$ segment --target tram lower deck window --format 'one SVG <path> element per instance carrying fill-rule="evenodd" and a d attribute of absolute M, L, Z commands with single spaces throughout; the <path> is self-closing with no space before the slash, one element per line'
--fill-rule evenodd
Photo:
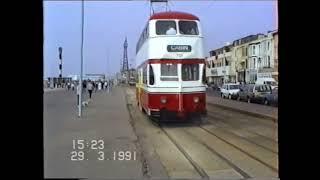
<path fill-rule="evenodd" d="M 172 64 L 168 63 L 170 64 L 161 64 L 161 75 L 160 80 L 165 81 L 178 81 L 178 77 L 177 64 Z"/>
<path fill-rule="evenodd" d="M 177 64 L 161 64 L 161 76 L 178 76 L 177 69 Z"/>
<path fill-rule="evenodd" d="M 199 80 L 199 64 L 183 64 L 182 67 L 182 80 L 185 81 L 195 81 Z"/>

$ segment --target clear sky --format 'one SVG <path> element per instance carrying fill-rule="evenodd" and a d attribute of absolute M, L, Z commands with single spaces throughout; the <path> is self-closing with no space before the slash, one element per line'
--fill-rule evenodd
<path fill-rule="evenodd" d="M 135 52 L 135 47 L 140 34 L 150 14 L 150 3 L 145 0 L 127 1 L 123 2 L 109 1 L 85 1 L 84 26 L 84 73 L 92 73 L 113 74 L 119 71 L 120 67 L 120 61 L 123 57 L 123 45 L 126 35 L 128 40 L 128 56 L 129 64 L 134 64 Z M 263 33 L 267 33 L 267 31 L 277 29 L 277 13 L 276 1 L 269 0 L 245 1 L 231 1 L 227 0 L 213 1 L 194 0 L 192 1 L 169 1 L 169 9 L 172 11 L 181 11 L 191 13 L 199 17 L 204 31 L 205 41 L 205 51 L 209 57 L 209 51 L 213 49 L 218 48 L 236 39 L 252 34 Z M 58 55 L 58 46 L 63 47 L 63 76 L 74 74 L 80 74 L 81 44 L 81 1 L 44 1 L 44 77 L 58 76 L 59 72 L 58 66 L 59 62 Z M 155 10 L 161 10 L 161 7 L 155 6 Z"/>

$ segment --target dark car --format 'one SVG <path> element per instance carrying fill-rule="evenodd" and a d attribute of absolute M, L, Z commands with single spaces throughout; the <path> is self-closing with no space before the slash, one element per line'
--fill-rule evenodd
<path fill-rule="evenodd" d="M 278 105 L 278 88 L 275 88 L 271 90 L 271 93 L 266 95 L 264 100 L 264 104 L 267 105 L 279 106 Z"/>
<path fill-rule="evenodd" d="M 271 94 L 271 86 L 269 85 L 251 84 L 246 85 L 242 86 L 239 89 L 237 100 L 244 100 L 248 102 L 248 103 L 253 102 L 264 103 L 264 101 L 267 95 L 270 94 Z"/>

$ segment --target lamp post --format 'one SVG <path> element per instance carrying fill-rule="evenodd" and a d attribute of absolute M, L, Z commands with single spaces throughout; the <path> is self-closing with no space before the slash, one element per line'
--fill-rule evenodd
<path fill-rule="evenodd" d="M 84 0 L 82 0 L 82 12 L 81 10 L 82 16 L 82 23 L 81 27 L 82 25 L 81 32 L 81 59 L 80 76 L 80 80 L 79 84 L 80 88 L 79 97 L 78 112 L 78 116 L 81 117 L 82 115 L 82 89 L 83 73 L 83 37 L 84 21 Z"/>
<path fill-rule="evenodd" d="M 224 82 L 223 82 L 225 85 L 226 81 L 226 64 L 225 51 L 223 51 L 223 56 L 224 54 L 223 58 L 224 62 L 224 68 L 223 72 L 224 76 Z"/>

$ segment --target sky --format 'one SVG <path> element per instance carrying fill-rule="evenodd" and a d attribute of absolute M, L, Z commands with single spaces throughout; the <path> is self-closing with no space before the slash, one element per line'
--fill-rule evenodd
<path fill-rule="evenodd" d="M 141 33 L 150 15 L 150 4 L 147 0 L 124 1 L 98 1 L 85 1 L 84 10 L 84 25 L 83 74 L 91 73 L 112 75 L 120 70 L 120 62 L 123 58 L 123 44 L 126 36 L 128 41 L 128 62 L 134 66 L 135 52 L 135 47 Z M 206 56 L 209 56 L 209 51 L 223 46 L 227 43 L 251 34 L 265 33 L 270 30 L 274 30 L 278 28 L 277 19 L 278 15 L 276 1 L 272 0 L 243 1 L 217 0 L 206 1 L 202 0 L 198 1 L 194 0 L 175 1 L 169 0 L 168 7 L 171 11 L 181 11 L 190 13 L 199 17 L 204 33 L 204 44 Z M 58 46 L 63 48 L 63 76 L 80 74 L 81 50 L 81 1 L 43 1 L 44 13 L 44 77 L 57 77 L 59 74 Z M 165 9 L 162 4 L 154 5 L 155 11 L 160 11 Z"/>

